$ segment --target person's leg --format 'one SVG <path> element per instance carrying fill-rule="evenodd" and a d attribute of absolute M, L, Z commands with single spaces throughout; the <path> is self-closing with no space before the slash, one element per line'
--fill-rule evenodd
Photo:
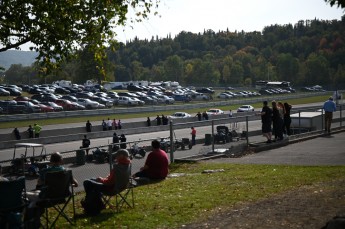
<path fill-rule="evenodd" d="M 86 193 L 86 195 L 91 192 L 94 191 L 98 192 L 102 192 L 104 189 L 104 184 L 101 183 L 96 181 L 93 177 L 92 179 L 85 180 L 83 183 L 84 189 Z"/>

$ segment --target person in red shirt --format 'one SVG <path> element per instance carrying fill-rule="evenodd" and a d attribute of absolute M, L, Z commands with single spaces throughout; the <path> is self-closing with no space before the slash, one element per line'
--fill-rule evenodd
<path fill-rule="evenodd" d="M 192 145 L 195 145 L 196 143 L 196 129 L 193 127 L 191 127 L 192 132 L 191 130 L 192 140 Z"/>
<path fill-rule="evenodd" d="M 115 169 L 112 169 L 109 175 L 105 178 L 101 177 L 88 179 L 83 182 L 84 188 L 87 196 L 89 192 L 93 192 L 93 191 L 101 193 L 107 191 L 111 191 L 114 186 L 116 181 L 115 178 Z M 125 168 L 129 166 L 131 162 L 129 158 L 129 152 L 125 149 L 121 149 L 116 152 L 115 157 L 115 163 L 122 165 L 124 165 L 124 169 Z"/>
<path fill-rule="evenodd" d="M 169 170 L 168 165 L 169 167 L 169 162 L 168 157 L 166 152 L 161 149 L 160 148 L 160 142 L 157 140 L 153 140 L 151 144 L 152 148 L 152 152 L 149 153 L 146 160 L 145 164 L 140 170 L 140 171 L 134 174 L 134 177 L 148 178 L 151 179 L 165 179 L 168 174 Z"/>

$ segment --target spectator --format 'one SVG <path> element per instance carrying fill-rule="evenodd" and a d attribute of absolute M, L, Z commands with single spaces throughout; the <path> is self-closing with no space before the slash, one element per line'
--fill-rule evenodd
<path fill-rule="evenodd" d="M 117 124 L 116 119 L 113 119 L 112 125 L 113 125 L 114 130 L 117 130 L 118 128 L 118 122 Z"/>
<path fill-rule="evenodd" d="M 113 145 L 112 149 L 113 151 L 114 152 L 115 152 L 120 148 L 118 142 L 119 144 L 119 136 L 115 133 L 117 132 L 114 132 L 112 141 Z"/>
<path fill-rule="evenodd" d="M 331 131 L 331 125 L 333 117 L 333 112 L 337 111 L 336 110 L 336 105 L 333 100 L 333 97 L 329 97 L 329 99 L 325 102 L 323 106 L 323 110 L 325 111 L 325 115 L 324 119 L 325 123 L 325 133 L 326 131 L 329 135 Z"/>
<path fill-rule="evenodd" d="M 87 137 L 87 135 L 84 135 L 84 139 L 82 139 L 82 147 L 80 148 L 84 148 L 86 152 L 86 155 L 88 155 L 89 151 L 89 149 L 88 149 L 90 145 L 91 142 L 90 141 Z"/>
<path fill-rule="evenodd" d="M 161 118 L 158 114 L 156 118 L 157 119 L 155 119 L 158 127 L 159 126 L 161 125 Z"/>
<path fill-rule="evenodd" d="M 204 111 L 202 115 L 202 116 L 204 120 L 208 120 L 208 115 L 206 111 Z"/>
<path fill-rule="evenodd" d="M 117 125 L 118 129 L 122 129 L 122 123 L 120 119 L 119 119 L 117 123 Z"/>
<path fill-rule="evenodd" d="M 151 122 L 150 117 L 147 117 L 147 121 L 145 122 L 147 122 L 147 126 L 150 127 L 151 126 Z"/>
<path fill-rule="evenodd" d="M 115 175 L 115 168 L 113 168 L 108 176 L 104 178 L 102 177 L 88 179 L 83 182 L 84 189 L 87 197 L 90 193 L 94 191 L 95 193 L 96 191 L 99 196 L 102 192 L 110 191 L 112 190 L 116 182 Z M 130 166 L 131 160 L 130 162 L 128 150 L 122 149 L 121 149 L 116 152 L 114 156 L 116 165 L 120 165 L 117 167 L 121 169 L 127 170 L 128 166 Z"/>
<path fill-rule="evenodd" d="M 17 127 L 15 127 L 13 131 L 13 132 L 15 136 L 16 140 L 20 140 L 21 138 L 20 132 L 19 131 Z"/>
<path fill-rule="evenodd" d="M 107 125 L 105 121 L 103 119 L 102 121 L 102 125 L 101 123 L 102 127 L 102 130 L 105 131 L 107 130 Z"/>
<path fill-rule="evenodd" d="M 89 120 L 87 120 L 86 125 L 86 132 L 91 132 L 92 125 Z"/>
<path fill-rule="evenodd" d="M 57 152 L 54 152 L 50 157 L 50 166 L 47 168 L 41 170 L 40 173 L 39 177 L 37 181 L 36 190 L 32 191 L 26 193 L 27 198 L 29 199 L 30 203 L 28 207 L 31 208 L 36 207 L 36 203 L 39 199 L 39 193 L 44 192 L 44 188 L 42 191 L 40 189 L 44 183 L 45 174 L 49 172 L 65 171 L 64 170 L 66 169 L 62 166 L 63 162 L 63 158 L 61 154 Z M 78 182 L 73 177 L 73 185 L 77 187 L 78 186 Z"/>
<path fill-rule="evenodd" d="M 284 105 L 285 110 L 284 119 L 284 129 L 287 135 L 290 136 L 291 134 L 291 127 L 290 129 L 291 123 L 291 118 L 290 116 L 292 107 L 289 103 L 285 102 Z"/>
<path fill-rule="evenodd" d="M 169 120 L 167 116 L 164 116 L 162 113 L 162 124 L 164 125 L 168 125 Z"/>
<path fill-rule="evenodd" d="M 275 140 L 279 140 L 277 141 L 283 140 L 283 118 L 281 115 L 280 109 L 275 101 L 272 101 L 272 115 L 273 129 L 275 137 Z"/>
<path fill-rule="evenodd" d="M 165 179 L 168 174 L 169 170 L 168 165 L 169 167 L 169 161 L 167 155 L 167 153 L 161 149 L 160 148 L 160 143 L 157 139 L 151 142 L 152 150 L 147 157 L 145 164 L 140 170 L 139 172 L 135 173 L 133 177 L 145 178 L 154 179 Z"/>
<path fill-rule="evenodd" d="M 263 102 L 263 107 L 261 113 L 260 112 L 262 123 L 262 130 L 263 136 L 265 136 L 267 140 L 266 144 L 267 143 L 271 143 L 272 142 L 271 138 L 272 136 L 272 131 L 271 127 L 272 121 L 272 111 L 268 106 L 267 100 Z"/>
<path fill-rule="evenodd" d="M 202 115 L 199 111 L 196 115 L 197 118 L 198 116 L 198 121 L 201 121 Z"/>
<path fill-rule="evenodd" d="M 233 117 L 233 113 L 232 110 L 229 110 L 229 117 Z"/>
<path fill-rule="evenodd" d="M 31 125 L 30 124 L 26 132 L 28 132 L 29 136 L 29 138 L 34 138 L 34 133 L 33 129 Z"/>
<path fill-rule="evenodd" d="M 192 140 L 192 145 L 195 145 L 196 143 L 196 129 L 193 127 L 191 127 L 192 132 L 191 130 Z"/>
<path fill-rule="evenodd" d="M 108 118 L 107 123 L 107 128 L 108 130 L 112 130 L 112 120 Z"/>
<path fill-rule="evenodd" d="M 126 140 L 127 142 L 125 135 L 123 134 L 121 134 L 120 139 L 121 144 L 120 145 L 121 150 L 122 149 L 126 149 L 127 145 L 126 147 Z"/>
<path fill-rule="evenodd" d="M 34 136 L 35 138 L 39 138 L 40 136 L 41 129 L 42 129 L 40 125 L 39 127 L 39 125 L 35 123 L 33 128 Z"/>

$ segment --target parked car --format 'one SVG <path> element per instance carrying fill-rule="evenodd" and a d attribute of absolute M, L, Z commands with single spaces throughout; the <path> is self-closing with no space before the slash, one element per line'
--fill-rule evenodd
<path fill-rule="evenodd" d="M 144 104 L 150 105 L 154 105 L 158 104 L 158 101 L 157 100 L 152 98 L 153 97 L 147 96 L 142 96 L 138 98 L 146 103 Z"/>
<path fill-rule="evenodd" d="M 0 101 L 0 106 L 3 110 L 3 113 L 9 114 L 13 114 L 28 113 L 26 106 L 21 105 L 17 105 L 17 102 L 14 100 L 2 100 L 4 101 Z"/>
<path fill-rule="evenodd" d="M 94 97 L 92 100 L 104 105 L 109 108 L 113 106 L 113 101 L 108 99 L 104 97 Z"/>
<path fill-rule="evenodd" d="M 173 97 L 175 101 L 189 102 L 191 101 L 191 97 L 189 95 L 181 94 L 174 94 Z"/>
<path fill-rule="evenodd" d="M 220 93 L 217 97 L 221 99 L 229 99 L 233 97 L 233 96 L 225 92 L 221 92 L 223 93 Z"/>
<path fill-rule="evenodd" d="M 237 110 L 237 112 L 250 112 L 254 111 L 254 107 L 250 105 L 244 105 L 240 106 Z"/>
<path fill-rule="evenodd" d="M 168 96 L 164 95 L 156 95 L 157 99 L 158 97 L 158 102 L 161 103 L 170 104 L 174 104 L 175 100 L 172 98 Z"/>
<path fill-rule="evenodd" d="M 133 106 L 138 105 L 138 101 L 133 100 L 131 97 L 123 96 L 119 96 L 118 101 L 117 99 L 117 104 L 122 105 Z"/>
<path fill-rule="evenodd" d="M 209 109 L 206 113 L 209 115 L 216 115 L 225 114 L 223 113 L 225 112 L 220 109 L 212 108 L 214 109 Z"/>
<path fill-rule="evenodd" d="M 204 88 L 198 89 L 196 91 L 200 93 L 213 94 L 214 92 L 214 90 L 210 88 L 206 88 L 208 87 Z"/>
<path fill-rule="evenodd" d="M 28 101 L 17 101 L 17 105 L 21 105 L 25 106 L 28 113 L 37 113 L 41 112 L 41 110 L 40 106 L 34 104 Z"/>
<path fill-rule="evenodd" d="M 9 92 L 11 96 L 21 96 L 22 92 L 19 90 L 15 88 L 9 87 L 3 87 L 3 89 Z"/>
<path fill-rule="evenodd" d="M 178 118 L 187 118 L 192 117 L 189 113 L 183 112 L 175 112 L 175 113 L 169 116 L 169 118 L 175 119 Z"/>
<path fill-rule="evenodd" d="M 59 105 L 58 105 L 54 102 L 42 102 L 42 104 L 49 106 L 53 108 L 55 112 L 58 112 L 63 111 L 63 107 Z"/>
<path fill-rule="evenodd" d="M 65 95 L 63 96 L 59 99 L 63 99 L 68 100 L 72 102 L 76 102 L 77 100 L 78 99 L 74 96 L 70 95 Z"/>
<path fill-rule="evenodd" d="M 138 98 L 133 97 L 132 100 L 133 98 L 133 100 L 138 102 L 138 105 L 142 105 L 140 106 L 145 105 L 145 104 L 146 103 Z"/>
<path fill-rule="evenodd" d="M 10 94 L 11 93 L 3 88 L 0 88 L 0 96 L 9 96 Z"/>
<path fill-rule="evenodd" d="M 210 96 L 207 95 L 202 93 L 194 93 L 196 94 L 192 94 L 191 96 L 193 100 L 203 100 L 205 101 L 210 100 Z"/>
<path fill-rule="evenodd" d="M 105 108 L 105 105 L 99 103 L 95 101 L 93 101 L 89 99 L 82 98 L 78 98 L 77 103 L 84 106 L 86 109 L 90 109 Z"/>
<path fill-rule="evenodd" d="M 69 111 L 73 110 L 77 110 L 79 109 L 77 105 L 76 105 L 77 103 L 72 102 L 66 99 L 59 99 L 55 101 L 56 104 L 63 107 L 63 110 Z"/>

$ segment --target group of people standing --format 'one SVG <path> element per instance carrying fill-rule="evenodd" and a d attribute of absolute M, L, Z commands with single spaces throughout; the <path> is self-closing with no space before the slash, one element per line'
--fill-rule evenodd
<path fill-rule="evenodd" d="M 42 129 L 42 127 L 36 123 L 32 126 L 33 125 L 29 125 L 28 129 L 23 133 L 27 133 L 29 138 L 38 138 L 40 137 L 40 133 Z M 17 127 L 15 127 L 13 131 L 14 137 L 15 135 L 16 140 L 20 140 L 21 138 L 21 134 Z"/>
<path fill-rule="evenodd" d="M 121 120 L 116 121 L 116 119 L 111 120 L 109 117 L 107 121 L 103 120 L 102 121 L 102 129 L 103 131 L 110 130 L 115 129 L 113 130 L 122 129 L 122 124 Z"/>
<path fill-rule="evenodd" d="M 284 104 L 281 102 L 272 101 L 272 108 L 269 107 L 267 101 L 264 101 L 262 110 L 260 114 L 262 122 L 262 131 L 263 135 L 267 138 L 267 143 L 271 143 L 273 140 L 280 141 L 284 139 L 284 135 L 287 136 L 291 135 L 291 119 L 290 114 L 292 106 L 286 102 Z M 272 139 L 272 132 L 274 135 L 274 139 Z"/>

